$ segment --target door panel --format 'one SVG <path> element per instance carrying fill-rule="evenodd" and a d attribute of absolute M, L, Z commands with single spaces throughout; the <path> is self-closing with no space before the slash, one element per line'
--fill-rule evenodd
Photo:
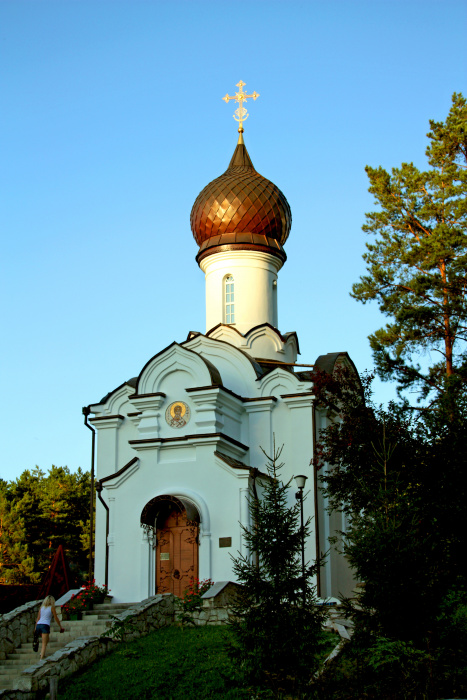
<path fill-rule="evenodd" d="M 177 507 L 173 507 L 157 529 L 156 566 L 156 593 L 163 593 L 169 592 L 181 598 L 183 593 L 193 578 L 198 578 L 198 525 L 187 519 L 186 511 L 180 512 Z"/>

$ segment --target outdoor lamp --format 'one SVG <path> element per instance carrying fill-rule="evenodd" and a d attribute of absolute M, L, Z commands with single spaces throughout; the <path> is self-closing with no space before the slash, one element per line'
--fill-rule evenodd
<path fill-rule="evenodd" d="M 303 591 L 303 605 L 305 608 L 305 552 L 304 529 L 303 502 L 303 491 L 306 481 L 308 477 L 304 475 L 298 475 L 293 478 L 295 478 L 296 484 L 299 490 L 296 494 L 296 498 L 300 501 L 301 529 L 301 555 L 302 563 Z"/>
<path fill-rule="evenodd" d="M 304 475 L 298 475 L 294 477 L 296 482 L 297 488 L 299 488 L 301 490 L 304 488 L 306 481 L 308 477 Z"/>

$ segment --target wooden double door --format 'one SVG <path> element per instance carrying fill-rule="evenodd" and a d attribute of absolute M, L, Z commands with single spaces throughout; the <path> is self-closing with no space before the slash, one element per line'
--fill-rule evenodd
<path fill-rule="evenodd" d="M 198 578 L 198 540 L 199 528 L 198 523 L 188 520 L 186 510 L 173 506 L 168 509 L 157 524 L 156 535 L 157 539 L 156 554 L 156 593 L 163 593 L 169 592 L 181 598 L 193 578 Z"/>

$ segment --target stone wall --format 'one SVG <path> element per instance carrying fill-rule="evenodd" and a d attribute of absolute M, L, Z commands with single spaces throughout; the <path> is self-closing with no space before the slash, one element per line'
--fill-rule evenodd
<path fill-rule="evenodd" d="M 19 646 L 27 641 L 28 637 L 32 636 L 38 611 L 42 601 L 32 601 L 21 606 L 8 613 L 0 616 L 0 660 L 5 660 L 7 655 L 12 652 Z"/>
<path fill-rule="evenodd" d="M 183 624 L 194 624 L 195 626 L 214 625 L 218 625 L 227 624 L 232 614 L 230 608 L 226 606 L 212 606 L 209 601 L 202 601 L 202 608 L 198 611 L 194 611 L 189 614 L 185 614 Z M 175 604 L 175 619 L 177 622 L 177 616 L 183 611 L 180 605 L 177 601 Z"/>
<path fill-rule="evenodd" d="M 108 635 L 99 637 L 95 636 L 77 638 L 49 657 L 23 671 L 14 689 L 6 689 L 0 692 L 0 700 L 31 700 L 42 697 L 49 691 L 51 677 L 62 679 L 89 665 L 94 661 L 112 651 L 120 642 L 141 637 L 156 629 L 173 624 L 174 618 L 174 596 L 170 594 L 160 594 L 147 599 L 115 616 Z"/>
<path fill-rule="evenodd" d="M 211 625 L 220 625 L 228 623 L 231 614 L 229 609 L 225 607 L 208 607 L 204 603 L 202 609 L 193 613 L 193 622 L 196 626 Z"/>

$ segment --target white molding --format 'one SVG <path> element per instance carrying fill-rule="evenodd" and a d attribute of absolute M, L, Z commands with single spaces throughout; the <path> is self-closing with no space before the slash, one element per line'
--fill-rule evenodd
<path fill-rule="evenodd" d="M 259 399 L 255 401 L 250 401 L 245 404 L 245 410 L 247 414 L 266 412 L 271 412 L 278 403 L 272 398 L 266 399 Z"/>
<path fill-rule="evenodd" d="M 139 444 L 132 444 L 131 447 L 137 451 L 149 451 L 153 450 L 156 454 L 166 450 L 185 450 L 191 447 L 197 448 L 212 447 L 216 450 L 218 449 L 223 452 L 241 461 L 248 452 L 248 447 L 245 449 L 229 440 L 227 436 L 221 435 L 208 435 L 200 433 L 184 440 L 176 441 L 167 441 L 161 442 L 156 440 Z M 164 461 L 158 454 L 157 459 L 157 463 Z"/>
<path fill-rule="evenodd" d="M 283 397 L 282 400 L 288 407 L 290 409 L 309 407 L 312 407 L 315 399 L 315 395 L 305 395 L 303 396 Z"/>
<path fill-rule="evenodd" d="M 139 469 L 140 465 L 140 461 L 139 459 L 121 475 L 114 480 L 104 482 L 103 487 L 109 490 L 113 490 L 117 489 Z"/>
<path fill-rule="evenodd" d="M 100 431 L 110 429 L 118 429 L 121 425 L 125 417 L 117 416 L 109 418 L 102 416 L 103 420 L 99 419 L 102 417 L 90 418 L 89 421 L 96 430 Z"/>
<path fill-rule="evenodd" d="M 213 455 L 215 456 L 215 461 L 217 466 L 225 470 L 228 474 L 236 479 L 243 480 L 247 479 L 248 481 L 249 475 L 249 469 L 237 469 L 229 465 L 217 455 Z"/>

